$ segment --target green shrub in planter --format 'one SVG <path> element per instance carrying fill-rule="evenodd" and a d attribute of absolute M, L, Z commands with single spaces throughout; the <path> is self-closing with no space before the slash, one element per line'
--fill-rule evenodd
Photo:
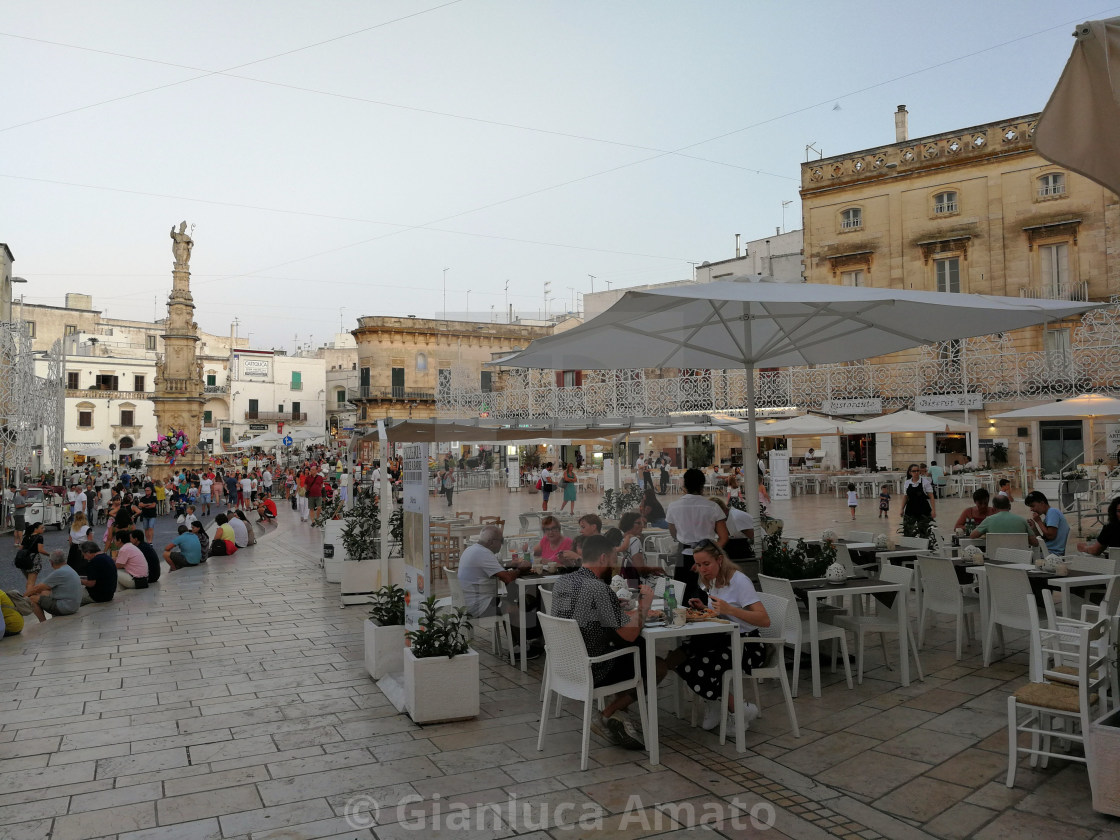
<path fill-rule="evenodd" d="M 405 623 L 406 592 L 394 583 L 382 587 L 371 594 L 369 618 L 383 627 L 401 625 Z"/>
<path fill-rule="evenodd" d="M 470 651 L 471 622 L 464 608 L 441 612 L 437 607 L 437 601 L 434 595 L 426 599 L 421 608 L 420 629 L 406 633 L 413 656 L 419 659 L 444 656 L 450 658 Z"/>

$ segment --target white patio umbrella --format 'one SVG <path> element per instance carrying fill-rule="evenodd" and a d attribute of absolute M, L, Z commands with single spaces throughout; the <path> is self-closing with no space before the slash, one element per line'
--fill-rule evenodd
<path fill-rule="evenodd" d="M 87 457 L 99 458 L 112 456 L 112 452 L 107 448 L 99 446 L 89 446 L 71 450 L 74 455 L 81 455 Z"/>
<path fill-rule="evenodd" d="M 901 410 L 896 412 L 860 421 L 855 421 L 844 424 L 844 434 L 905 433 L 970 433 L 974 429 L 965 423 L 911 410 Z"/>
<path fill-rule="evenodd" d="M 806 414 L 800 416 L 756 424 L 757 431 L 760 436 L 789 438 L 796 437 L 809 437 L 830 436 L 846 434 L 844 421 L 832 419 L 812 414 Z"/>
<path fill-rule="evenodd" d="M 1096 417 L 1120 417 L 1120 400 L 1094 393 L 1056 401 L 994 415 L 992 419 L 1029 420 L 1086 419 L 1089 423 L 1089 438 L 1086 459 L 1087 463 L 1094 463 L 1094 437 L 1093 422 Z"/>
<path fill-rule="evenodd" d="M 1050 300 L 912 291 L 898 289 L 765 282 L 762 277 L 742 277 L 736 280 L 626 292 L 619 301 L 595 318 L 571 330 L 533 341 L 526 349 L 494 363 L 504 366 L 549 369 L 746 368 L 748 424 L 743 439 L 745 454 L 756 452 L 754 368 L 839 362 L 877 356 L 924 344 L 1009 330 L 1073 316 L 1103 305 Z M 757 464 L 755 457 L 745 457 L 749 508 L 757 517 Z"/>
<path fill-rule="evenodd" d="M 1034 146 L 1043 157 L 1079 173 L 1115 192 L 1120 194 L 1120 148 L 1117 143 L 1120 132 L 1120 17 L 1081 24 L 1073 34 L 1077 40 L 1070 58 L 1035 128 Z"/>

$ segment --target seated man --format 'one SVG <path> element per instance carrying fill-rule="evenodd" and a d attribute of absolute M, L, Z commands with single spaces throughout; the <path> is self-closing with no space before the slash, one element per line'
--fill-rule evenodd
<path fill-rule="evenodd" d="M 599 656 L 621 647 L 635 645 L 641 653 L 643 641 L 640 637 L 643 615 L 648 614 L 653 592 L 646 586 L 641 586 L 639 609 L 632 612 L 624 612 L 616 596 L 601 578 L 610 568 L 614 553 L 605 536 L 593 535 L 583 541 L 581 568 L 557 581 L 553 588 L 553 612 L 556 617 L 577 620 L 588 654 L 592 657 Z M 620 713 L 637 698 L 632 690 L 615 696 L 601 713 L 594 713 L 592 726 L 595 731 L 610 742 L 631 749 L 644 749 L 641 733 L 633 723 Z M 606 685 L 618 682 L 632 676 L 632 662 L 622 658 L 592 666 L 595 685 Z M 663 660 L 658 660 L 656 680 L 663 677 L 669 665 Z M 640 666 L 645 667 L 645 656 L 639 655 Z"/>
<path fill-rule="evenodd" d="M 477 542 L 469 546 L 462 552 L 459 563 L 458 574 L 468 612 L 471 616 L 482 617 L 499 615 L 498 580 L 508 584 L 507 605 L 512 605 L 511 620 L 518 616 L 517 603 L 518 588 L 512 585 L 516 578 L 531 570 L 531 563 L 524 559 L 516 569 L 506 570 L 497 557 L 503 543 L 503 532 L 497 525 L 487 525 L 481 531 Z M 529 599 L 526 603 L 529 625 L 527 634 L 539 637 L 540 631 L 535 618 L 536 599 Z M 536 658 L 541 654 L 539 650 L 527 651 L 527 658 Z"/>
<path fill-rule="evenodd" d="M 85 589 L 82 598 L 82 605 L 93 603 L 104 603 L 112 601 L 118 586 L 118 569 L 109 554 L 102 552 L 96 542 L 88 541 L 81 544 L 80 550 L 86 563 L 86 574 L 79 580 Z"/>
<path fill-rule="evenodd" d="M 1031 532 L 1026 519 L 1010 512 L 1011 500 L 1008 496 L 997 495 L 991 502 L 991 507 L 994 512 L 985 517 L 968 536 L 974 539 L 989 533 L 995 534 L 1020 533 L 1026 534 L 1028 538 L 1028 544 L 1032 546 L 1037 545 L 1037 539 Z"/>
<path fill-rule="evenodd" d="M 1032 512 L 1032 516 L 1028 520 L 1034 530 L 1045 541 L 1047 552 L 1059 555 L 1064 555 L 1070 530 L 1069 525 L 1063 513 L 1057 508 L 1051 506 L 1044 494 L 1039 491 L 1032 491 L 1025 497 L 1024 502 Z"/>
<path fill-rule="evenodd" d="M 275 504 L 271 498 L 269 493 L 266 491 L 262 500 L 257 506 L 257 511 L 259 516 L 259 520 L 263 522 L 267 521 L 271 521 L 275 519 L 277 515 L 277 509 Z"/>
<path fill-rule="evenodd" d="M 178 525 L 178 535 L 164 549 L 163 556 L 172 571 L 198 565 L 202 560 L 200 543 L 196 536 L 188 530 L 185 525 Z"/>
<path fill-rule="evenodd" d="M 130 533 L 130 542 L 139 549 L 144 556 L 147 564 L 148 574 L 148 583 L 151 584 L 157 582 L 161 575 L 161 566 L 159 557 L 152 545 L 144 539 L 145 533 L 139 529 L 133 529 Z"/>
<path fill-rule="evenodd" d="M 124 589 L 146 589 L 149 583 L 147 561 L 143 553 L 131 538 L 131 531 L 119 531 L 118 536 L 121 543 L 114 558 L 119 586 Z"/>
<path fill-rule="evenodd" d="M 54 550 L 49 557 L 52 571 L 28 590 L 27 594 L 37 619 L 41 622 L 45 621 L 45 613 L 49 613 L 53 616 L 61 616 L 75 614 L 80 607 L 82 596 L 82 586 L 79 576 L 67 563 L 67 554 L 60 550 Z"/>

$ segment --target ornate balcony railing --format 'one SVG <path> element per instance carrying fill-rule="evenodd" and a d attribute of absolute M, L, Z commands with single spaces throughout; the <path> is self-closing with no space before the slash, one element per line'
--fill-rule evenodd
<path fill-rule="evenodd" d="M 92 400 L 100 399 L 121 400 L 148 400 L 154 395 L 150 392 L 124 391 L 116 391 L 94 388 L 92 389 L 66 389 L 65 394 L 67 398 L 87 399 Z"/>
<path fill-rule="evenodd" d="M 206 385 L 204 388 L 204 393 L 208 395 L 214 395 L 227 394 L 229 391 L 229 385 Z"/>
<path fill-rule="evenodd" d="M 303 412 L 275 412 L 253 411 L 245 411 L 245 421 L 251 421 L 274 422 L 281 421 L 287 423 L 299 424 L 307 422 L 307 413 Z"/>
<path fill-rule="evenodd" d="M 353 402 L 360 400 L 394 400 L 423 401 L 430 402 L 436 400 L 436 393 L 431 391 L 413 390 L 400 386 L 359 386 L 361 387 L 348 389 L 348 399 Z"/>
<path fill-rule="evenodd" d="M 1070 350 L 1017 350 L 1010 334 L 976 338 L 916 351 L 917 360 L 899 363 L 868 360 L 852 363 L 756 371 L 756 406 L 762 409 L 795 406 L 806 411 L 823 411 L 827 400 L 880 399 L 883 411 L 914 406 L 917 397 L 977 394 L 986 402 L 1043 401 L 1090 391 L 1120 395 L 1120 306 L 1088 312 L 1072 330 Z M 580 387 L 557 387 L 554 372 L 513 369 L 500 376 L 501 390 L 479 392 L 473 379 L 453 377 L 440 383 L 438 410 L 440 417 L 484 417 L 517 422 L 595 417 L 654 417 L 674 413 L 701 413 L 742 410 L 746 403 L 746 373 L 741 370 L 709 371 L 695 375 L 654 378 L 642 371 L 584 371 Z M 469 382 L 472 387 L 456 387 L 457 382 Z"/>
<path fill-rule="evenodd" d="M 1063 283 L 1055 287 L 1031 287 L 1020 290 L 1020 297 L 1036 299 L 1042 298 L 1072 301 L 1089 301 L 1087 281 L 1075 283 Z"/>

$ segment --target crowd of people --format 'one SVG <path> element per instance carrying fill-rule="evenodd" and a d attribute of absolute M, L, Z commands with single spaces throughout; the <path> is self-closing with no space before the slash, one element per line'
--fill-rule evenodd
<path fill-rule="evenodd" d="M 332 461 L 325 452 L 321 457 L 307 460 L 292 468 L 282 468 L 274 458 L 220 460 L 196 471 L 182 469 L 162 481 L 130 468 L 106 469 L 91 465 L 72 470 L 66 477 L 68 513 L 68 550 L 45 548 L 43 521 L 27 521 L 27 488 L 9 487 L 5 494 L 17 550 L 15 564 L 27 581 L 23 592 L 0 592 L 6 636 L 23 630 L 23 617 L 34 614 L 38 619 L 75 614 L 83 605 L 109 602 L 122 590 L 145 589 L 158 581 L 164 568 L 171 572 L 200 565 L 210 557 L 231 555 L 256 543 L 256 523 L 266 526 L 277 517 L 276 499 L 288 499 L 306 522 L 321 513 L 325 499 L 345 503 L 351 492 L 351 473 L 338 457 Z M 177 533 L 161 550 L 153 545 L 157 519 L 174 516 Z M 211 534 L 203 518 L 213 517 Z"/>

